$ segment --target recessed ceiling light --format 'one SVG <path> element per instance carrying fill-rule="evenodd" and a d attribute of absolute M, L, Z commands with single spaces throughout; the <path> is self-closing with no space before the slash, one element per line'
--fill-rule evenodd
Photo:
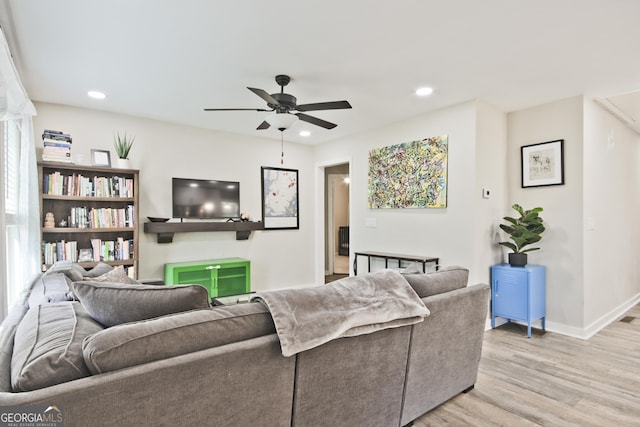
<path fill-rule="evenodd" d="M 107 96 L 103 93 L 98 91 L 90 91 L 87 93 L 89 97 L 96 99 L 105 99 L 106 97 Z"/>
<path fill-rule="evenodd" d="M 419 96 L 425 96 L 430 95 L 433 91 L 433 89 L 429 87 L 423 87 L 418 89 L 417 89 L 415 93 Z"/>
<path fill-rule="evenodd" d="M 300 131 L 299 135 L 305 137 L 307 137 L 311 135 L 311 132 L 307 130 L 302 130 L 304 131 Z"/>

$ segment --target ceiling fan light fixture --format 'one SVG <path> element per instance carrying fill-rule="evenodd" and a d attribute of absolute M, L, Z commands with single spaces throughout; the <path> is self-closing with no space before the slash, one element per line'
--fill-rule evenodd
<path fill-rule="evenodd" d="M 278 130 L 283 131 L 291 127 L 299 118 L 295 115 L 286 113 L 271 113 L 266 116 L 265 121 L 270 125 Z"/>

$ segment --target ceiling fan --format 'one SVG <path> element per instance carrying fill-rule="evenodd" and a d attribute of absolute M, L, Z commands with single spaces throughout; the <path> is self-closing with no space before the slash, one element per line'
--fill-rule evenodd
<path fill-rule="evenodd" d="M 298 105 L 296 97 L 290 94 L 284 93 L 284 88 L 291 80 L 289 76 L 285 75 L 277 75 L 275 78 L 276 83 L 281 87 L 280 93 L 269 94 L 265 91 L 257 88 L 246 87 L 251 91 L 267 102 L 268 109 L 238 108 L 205 108 L 204 111 L 251 111 L 268 112 L 272 113 L 257 127 L 257 130 L 267 129 L 272 126 L 281 131 L 283 131 L 292 125 L 298 119 L 326 129 L 332 129 L 336 127 L 336 124 L 321 119 L 304 113 L 310 111 L 342 109 L 348 109 L 352 108 L 348 101 L 342 101 L 326 102 Z M 292 113 L 292 111 L 297 111 L 297 113 Z"/>

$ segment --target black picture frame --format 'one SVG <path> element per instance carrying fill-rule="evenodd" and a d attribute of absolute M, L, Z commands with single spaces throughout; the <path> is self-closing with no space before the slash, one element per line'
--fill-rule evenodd
<path fill-rule="evenodd" d="M 521 149 L 521 184 L 522 188 L 538 187 L 544 186 L 564 185 L 564 139 L 557 140 L 522 146 Z"/>
<path fill-rule="evenodd" d="M 298 170 L 262 166 L 261 171 L 262 213 L 263 226 L 265 230 L 299 229 L 299 191 Z"/>
<path fill-rule="evenodd" d="M 91 149 L 91 164 L 94 166 L 111 167 L 110 156 L 110 151 L 106 150 Z"/>

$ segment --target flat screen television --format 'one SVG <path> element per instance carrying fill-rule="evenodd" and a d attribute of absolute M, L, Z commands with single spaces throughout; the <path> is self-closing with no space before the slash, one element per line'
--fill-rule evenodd
<path fill-rule="evenodd" d="M 192 218 L 203 219 L 209 219 L 240 218 L 240 182 L 195 179 L 172 178 L 172 193 L 173 217 L 184 219 Z"/>

